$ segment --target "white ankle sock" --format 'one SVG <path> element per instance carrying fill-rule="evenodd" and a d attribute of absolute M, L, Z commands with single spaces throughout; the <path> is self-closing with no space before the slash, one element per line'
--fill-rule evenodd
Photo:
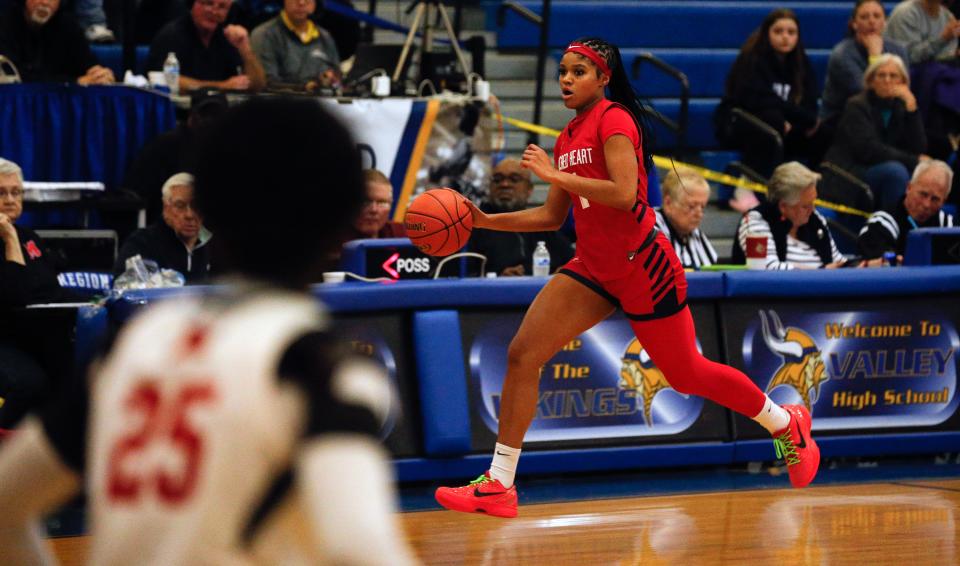
<path fill-rule="evenodd" d="M 491 478 L 499 481 L 505 488 L 509 489 L 513 484 L 521 450 L 520 448 L 512 448 L 502 444 L 496 443 L 493 458 L 490 468 L 490 474 Z"/>
<path fill-rule="evenodd" d="M 790 414 L 784 409 L 772 401 L 769 396 L 766 396 L 765 404 L 760 413 L 752 419 L 765 428 L 772 434 L 781 430 L 788 426 L 790 421 Z"/>

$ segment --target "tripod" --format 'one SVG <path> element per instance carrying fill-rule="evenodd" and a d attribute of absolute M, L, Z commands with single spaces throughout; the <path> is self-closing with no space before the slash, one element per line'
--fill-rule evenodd
<path fill-rule="evenodd" d="M 430 21 L 433 16 L 433 8 L 437 9 L 442 20 L 444 28 L 461 67 L 465 75 L 469 72 L 465 57 L 461 50 L 449 16 L 442 0 L 420 0 L 416 5 L 414 18 L 407 36 L 399 59 L 392 76 L 392 82 L 397 83 L 400 78 L 401 72 L 408 57 L 417 31 L 422 21 L 424 29 L 421 47 L 421 67 L 424 59 L 423 54 L 432 52 L 433 31 Z M 422 67 L 419 73 L 424 74 Z"/>

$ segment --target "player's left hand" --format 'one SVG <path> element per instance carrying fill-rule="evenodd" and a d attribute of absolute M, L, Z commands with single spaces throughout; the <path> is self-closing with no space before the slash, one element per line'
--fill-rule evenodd
<path fill-rule="evenodd" d="M 556 171 L 553 166 L 552 160 L 542 148 L 531 143 L 524 151 L 521 162 L 521 166 L 530 170 L 542 180 L 553 185 Z"/>

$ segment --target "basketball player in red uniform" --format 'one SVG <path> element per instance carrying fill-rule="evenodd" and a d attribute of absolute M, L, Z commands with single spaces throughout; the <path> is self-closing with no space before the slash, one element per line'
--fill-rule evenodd
<path fill-rule="evenodd" d="M 777 451 L 787 462 L 792 485 L 803 488 L 813 480 L 819 466 L 819 450 L 810 435 L 811 418 L 804 406 L 778 406 L 739 370 L 705 359 L 696 348 L 694 325 L 687 304 L 687 285 L 683 269 L 666 236 L 656 230 L 654 211 L 647 205 L 647 169 L 653 165 L 645 134 L 644 111 L 626 77 L 618 48 L 598 38 L 581 38 L 568 46 L 559 64 L 559 81 L 564 105 L 577 112 L 556 141 L 553 162 L 544 150 L 534 145 L 527 146 L 521 163 L 551 185 L 544 205 L 519 212 L 488 215 L 474 208 L 474 227 L 516 232 L 552 230 L 561 226 L 572 203 L 577 235 L 577 255 L 552 277 L 532 303 L 508 349 L 508 364 L 501 401 L 498 440 L 489 470 L 465 487 L 439 487 L 435 499 L 447 509 L 509 517 L 517 515 L 517 495 L 514 478 L 524 436 L 534 416 L 538 395 L 539 369 L 564 345 L 610 315 L 617 307 L 623 310 L 642 346 L 677 392 L 703 396 L 757 421 L 773 435 Z"/>
<path fill-rule="evenodd" d="M 390 465 L 378 438 L 392 396 L 386 372 L 368 359 L 354 356 L 337 341 L 318 300 L 304 291 L 329 252 L 336 248 L 365 198 L 359 155 L 346 129 L 311 100 L 260 99 L 230 109 L 201 145 L 196 174 L 196 203 L 216 235 L 215 261 L 232 277 L 210 294 L 182 296 L 152 305 L 128 322 L 91 371 L 90 388 L 81 382 L 38 418 L 33 417 L 0 449 L 0 564 L 48 564 L 47 550 L 38 535 L 38 519 L 78 491 L 84 479 L 90 512 L 90 563 L 104 565 L 149 564 L 412 564 L 416 561 L 397 525 Z"/>

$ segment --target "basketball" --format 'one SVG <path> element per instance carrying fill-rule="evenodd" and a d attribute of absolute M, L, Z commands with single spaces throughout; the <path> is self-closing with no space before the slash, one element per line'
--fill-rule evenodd
<path fill-rule="evenodd" d="M 433 256 L 447 256 L 462 248 L 468 241 L 472 228 L 472 216 L 465 197 L 450 188 L 429 189 L 420 195 L 408 206 L 404 218 L 404 224 L 408 237 L 423 253 Z"/>

